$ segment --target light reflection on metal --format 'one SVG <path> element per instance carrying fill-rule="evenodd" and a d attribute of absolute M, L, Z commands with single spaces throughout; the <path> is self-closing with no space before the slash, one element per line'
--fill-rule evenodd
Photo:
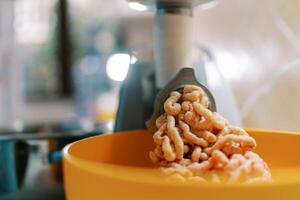
<path fill-rule="evenodd" d="M 133 60 L 129 54 L 119 53 L 118 54 L 114 54 L 109 57 L 107 61 L 106 67 L 106 71 L 109 78 L 115 81 L 119 81 L 119 82 L 123 81 L 126 78 L 131 62 L 135 61 Z"/>
<path fill-rule="evenodd" d="M 129 2 L 128 5 L 131 9 L 138 11 L 144 11 L 148 8 L 146 6 L 138 2 Z"/>

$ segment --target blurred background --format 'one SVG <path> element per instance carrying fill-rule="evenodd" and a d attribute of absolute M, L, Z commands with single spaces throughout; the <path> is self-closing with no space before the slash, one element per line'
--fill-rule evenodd
<path fill-rule="evenodd" d="M 21 199 L 15 191 L 23 185 L 22 196 L 32 199 L 32 188 L 44 185 L 43 195 L 48 192 L 52 199 L 63 199 L 62 183 L 58 184 L 57 176 L 61 179 L 60 150 L 66 144 L 81 138 L 113 130 L 119 102 L 119 92 L 128 72 L 135 63 L 153 61 L 153 33 L 153 12 L 140 12 L 146 8 L 135 4 L 130 5 L 124 0 L 0 0 L 0 137 L 0 159 L 0 169 L 6 169 L 6 180 L 14 180 L 7 184 L 4 177 L 0 182 L 0 194 L 4 194 L 3 198 L 12 199 Z M 300 131 L 300 107 L 296 106 L 300 99 L 300 29 L 299 16 L 300 2 L 296 0 L 220 0 L 195 9 L 195 14 L 193 39 L 195 47 L 201 50 L 201 59 L 205 64 L 207 84 L 213 87 L 217 79 L 222 79 L 238 112 L 235 117 L 245 127 L 250 127 L 296 131 Z M 8 169 L 10 156 L 18 156 L 18 163 L 12 163 L 19 169 L 16 175 Z M 203 52 L 209 55 L 214 60 L 206 60 Z M 211 72 L 210 69 L 216 69 L 218 73 Z M 28 140 L 24 142 L 24 133 Z M 34 152 L 31 154 L 24 154 L 24 152 Z M 14 152 L 12 155 L 4 152 Z"/>

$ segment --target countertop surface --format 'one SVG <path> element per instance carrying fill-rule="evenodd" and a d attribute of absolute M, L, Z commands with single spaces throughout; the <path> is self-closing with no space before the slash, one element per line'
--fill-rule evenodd
<path fill-rule="evenodd" d="M 15 192 L 8 194 L 0 196 L 0 199 L 3 200 L 63 200 L 65 199 L 62 185 L 58 185 L 54 187 L 48 187 L 36 189 L 23 189 L 17 192 Z"/>

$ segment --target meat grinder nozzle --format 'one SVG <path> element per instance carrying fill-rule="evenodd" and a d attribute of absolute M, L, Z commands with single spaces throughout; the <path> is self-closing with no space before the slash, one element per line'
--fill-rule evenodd
<path fill-rule="evenodd" d="M 156 120 L 163 112 L 164 103 L 165 101 L 169 96 L 172 91 L 177 91 L 183 88 L 184 86 L 189 85 L 196 85 L 202 88 L 206 94 L 209 100 L 209 108 L 210 110 L 215 112 L 216 110 L 216 106 L 214 98 L 212 94 L 205 86 L 198 82 L 197 78 L 196 78 L 194 69 L 190 68 L 182 68 L 178 73 L 175 78 L 170 81 L 158 94 L 155 100 L 154 109 L 154 111 L 150 119 L 146 123 L 146 125 L 147 129 L 153 132 L 157 130 L 156 125 Z"/>

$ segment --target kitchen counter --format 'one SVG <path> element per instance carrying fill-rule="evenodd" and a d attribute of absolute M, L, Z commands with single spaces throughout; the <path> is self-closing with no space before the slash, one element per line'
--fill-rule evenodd
<path fill-rule="evenodd" d="M 63 200 L 65 199 L 64 194 L 63 187 L 62 185 L 58 185 L 53 187 L 48 187 L 37 189 L 39 190 L 35 189 L 31 188 L 32 189 L 23 189 L 17 192 L 16 192 L 2 196 L 0 196 L 0 199 L 3 200 Z"/>

